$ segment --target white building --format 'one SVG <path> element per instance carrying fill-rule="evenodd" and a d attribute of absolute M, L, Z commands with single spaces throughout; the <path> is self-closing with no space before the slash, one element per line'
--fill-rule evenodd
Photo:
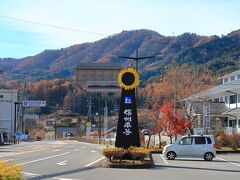
<path fill-rule="evenodd" d="M 192 105 L 193 114 L 196 116 L 195 121 L 201 121 L 203 122 L 198 122 L 194 124 L 196 128 L 203 128 L 208 129 L 209 132 L 216 132 L 214 131 L 221 132 L 228 134 L 240 133 L 240 70 L 239 70 L 222 77 L 222 82 L 221 84 L 209 89 L 189 97 L 185 99 L 188 103 Z"/>
<path fill-rule="evenodd" d="M 12 135 L 14 132 L 14 127 L 15 109 L 15 104 L 13 103 L 17 102 L 18 94 L 18 90 L 2 89 L 0 89 L 0 144 L 2 140 L 3 142 L 3 134 L 8 134 L 8 136 Z"/>

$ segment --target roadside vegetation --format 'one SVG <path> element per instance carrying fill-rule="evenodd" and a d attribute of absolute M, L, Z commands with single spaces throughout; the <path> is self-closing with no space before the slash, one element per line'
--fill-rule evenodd
<path fill-rule="evenodd" d="M 221 134 L 216 137 L 216 145 L 217 149 L 222 150 L 220 149 L 225 150 L 226 150 L 230 148 L 234 150 L 239 150 L 240 152 L 240 134 L 229 135 L 223 134 Z"/>
<path fill-rule="evenodd" d="M 21 173 L 22 173 L 23 167 L 21 166 L 17 166 L 13 163 L 9 163 L 2 161 L 0 161 L 0 179 L 3 180 L 20 180 L 24 179 L 24 178 Z"/>

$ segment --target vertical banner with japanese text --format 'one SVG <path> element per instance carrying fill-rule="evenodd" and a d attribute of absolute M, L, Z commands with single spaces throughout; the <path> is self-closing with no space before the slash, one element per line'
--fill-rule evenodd
<path fill-rule="evenodd" d="M 135 94 L 135 89 L 131 89 L 133 90 L 127 91 L 123 90 L 122 93 L 121 97 L 121 101 L 117 129 L 117 134 L 115 147 L 122 147 L 126 149 L 131 146 L 135 146 L 139 147 L 140 146 L 140 142 L 138 125 L 138 121 L 136 105 Z"/>
<path fill-rule="evenodd" d="M 138 124 L 137 108 L 136 107 L 135 89 L 139 83 L 139 77 L 137 72 L 132 68 L 127 68 L 120 71 L 119 76 L 119 84 L 122 89 L 119 114 L 117 128 L 117 133 L 115 146 L 117 147 L 121 147 L 125 149 L 126 149 L 131 146 L 141 147 L 140 146 L 140 142 Z"/>

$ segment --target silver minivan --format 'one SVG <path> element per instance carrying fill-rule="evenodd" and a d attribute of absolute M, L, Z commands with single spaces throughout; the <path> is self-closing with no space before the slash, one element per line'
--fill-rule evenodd
<path fill-rule="evenodd" d="M 213 136 L 211 135 L 193 135 L 191 136 L 183 136 L 177 139 L 175 143 L 173 144 L 166 145 L 163 150 L 163 156 L 170 160 L 174 160 L 177 157 L 201 157 L 205 159 L 206 161 L 210 161 L 216 156 L 215 141 Z"/>

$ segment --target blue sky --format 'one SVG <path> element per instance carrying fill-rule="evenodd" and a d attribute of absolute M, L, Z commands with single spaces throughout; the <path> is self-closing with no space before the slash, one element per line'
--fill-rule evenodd
<path fill-rule="evenodd" d="M 47 49 L 55 49 L 64 48 L 76 44 L 80 44 L 86 42 L 92 42 L 103 38 L 113 34 L 119 33 L 124 30 L 149 29 L 156 31 L 160 34 L 168 36 L 181 34 L 185 32 L 189 32 L 196 33 L 200 35 L 225 35 L 234 30 L 240 29 L 240 9 L 240 0 L 0 0 L 0 58 L 9 57 L 20 58 L 37 54 Z M 59 26 L 64 28 L 55 28 L 47 25 Z M 77 31 L 63 29 L 65 28 L 73 29 Z M 36 23 L 29 23 L 25 21 L 30 21 Z M 46 24 L 46 26 L 40 25 L 41 24 Z"/>

